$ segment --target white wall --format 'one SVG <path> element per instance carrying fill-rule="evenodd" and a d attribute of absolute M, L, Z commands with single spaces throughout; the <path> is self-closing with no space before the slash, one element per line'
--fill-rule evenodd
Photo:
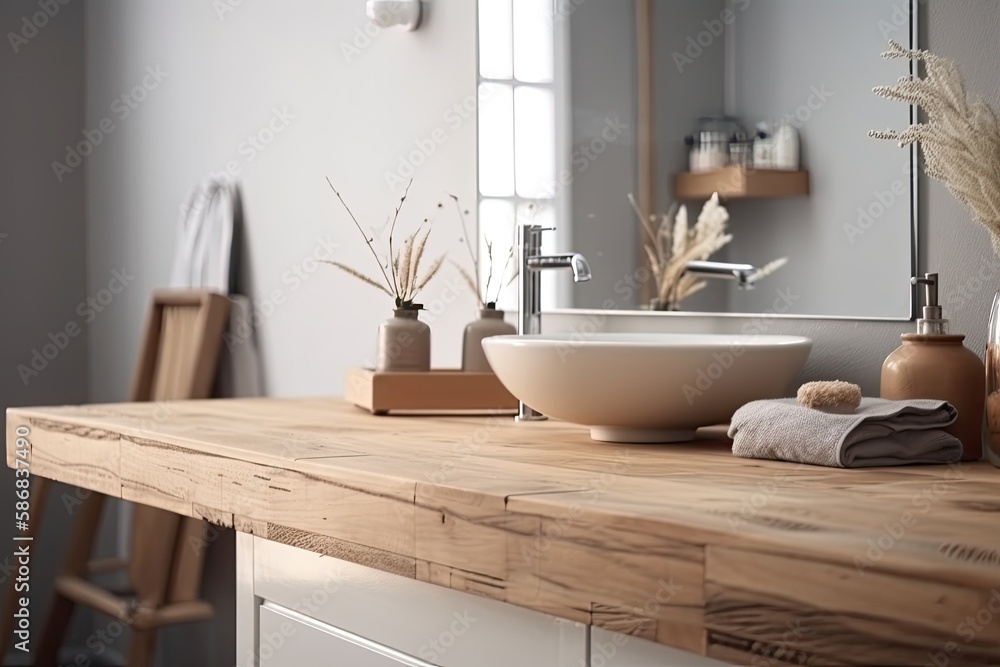
<path fill-rule="evenodd" d="M 388 31 L 370 37 L 362 0 L 255 2 L 188 0 L 104 0 L 87 4 L 87 128 L 98 127 L 104 118 L 115 126 L 87 162 L 88 284 L 93 291 L 105 286 L 113 269 L 126 269 L 135 280 L 93 324 L 90 349 L 91 401 L 125 400 L 150 291 L 168 282 L 178 209 L 196 182 L 233 162 L 242 183 L 246 240 L 245 281 L 264 318 L 257 331 L 268 395 L 341 395 L 346 368 L 373 364 L 377 325 L 392 313 L 391 299 L 328 266 L 314 264 L 316 252 L 376 274 L 374 260 L 323 178 L 330 176 L 364 224 L 380 226 L 403 192 L 389 187 L 385 176 L 428 140 L 442 142 L 415 172 L 413 188 L 399 221 L 403 231 L 429 216 L 437 221 L 427 253 L 449 251 L 464 260 L 458 223 L 451 208 L 436 209 L 449 192 L 459 195 L 472 210 L 476 192 L 475 57 L 475 4 L 466 0 L 431 0 L 422 29 L 412 33 Z M 210 549 L 205 593 L 218 607 L 218 621 L 169 630 L 160 645 L 161 664 L 232 664 L 232 535 L 225 533 Z M 462 328 L 475 314 L 475 299 L 465 292 L 432 322 L 434 366 L 459 366 Z M 423 295 L 424 304 L 441 306 L 448 288 L 463 290 L 454 269 L 447 265 Z M 276 110 L 292 117 L 261 152 L 245 141 L 269 126 Z M 144 82 L 148 85 L 133 109 L 114 101 Z M 155 81 L 146 68 L 161 72 Z"/>
<path fill-rule="evenodd" d="M 431 245 L 460 259 L 459 228 L 452 209 L 435 206 L 455 192 L 475 209 L 475 114 L 464 120 L 451 107 L 472 102 L 475 91 L 475 4 L 466 0 L 433 0 L 423 27 L 414 33 L 387 31 L 367 39 L 364 2 L 327 1 L 243 2 L 220 16 L 216 8 L 237 2 L 112 0 L 88 4 L 88 127 L 110 116 L 118 125 L 88 162 L 89 284 L 95 289 L 107 281 L 112 268 L 126 267 L 137 276 L 118 307 L 95 323 L 91 348 L 93 401 L 124 400 L 149 291 L 167 282 L 179 205 L 199 179 L 235 160 L 243 188 L 251 295 L 265 311 L 273 292 L 282 301 L 258 328 L 266 384 L 269 395 L 340 394 L 346 368 L 374 362 L 376 326 L 392 312 L 389 298 L 327 266 L 316 267 L 311 256 L 326 243 L 339 244 L 332 257 L 374 274 L 378 267 L 323 179 L 329 176 L 365 224 L 381 225 L 402 191 L 388 188 L 384 175 L 441 127 L 446 139 L 414 174 L 414 185 L 400 220 L 408 228 L 427 217 L 437 218 Z M 464 295 L 432 324 L 434 366 L 458 366 L 462 326 L 474 316 L 474 299 Z M 158 67 L 167 75 L 123 121 L 112 110 L 112 101 L 142 81 L 147 66 Z M 243 142 L 267 126 L 275 109 L 285 110 L 295 118 L 259 153 Z M 455 280 L 455 270 L 447 266 L 423 296 L 429 305 Z M 357 38 L 361 53 L 343 53 Z"/>

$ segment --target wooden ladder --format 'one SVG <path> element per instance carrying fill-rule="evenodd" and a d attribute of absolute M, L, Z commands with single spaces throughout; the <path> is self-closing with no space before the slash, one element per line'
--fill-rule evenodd
<path fill-rule="evenodd" d="M 202 520 L 181 516 L 164 510 L 136 504 L 132 524 L 130 560 L 91 561 L 91 554 L 98 531 L 105 495 L 91 492 L 76 510 L 63 566 L 54 583 L 55 598 L 40 636 L 33 664 L 42 667 L 57 665 L 59 651 L 76 604 L 88 606 L 132 628 L 132 636 L 127 657 L 127 667 L 147 667 L 152 666 L 158 627 L 207 619 L 215 612 L 210 604 L 199 599 L 208 526 Z M 228 319 L 229 301 L 224 295 L 209 292 L 184 290 L 154 292 L 131 396 L 133 401 L 162 401 L 207 398 L 211 395 L 223 336 Z M 124 572 L 125 585 L 114 589 L 91 581 L 93 575 Z M 44 505 L 46 481 L 33 477 L 33 506 L 40 509 Z M 5 627 L 2 648 L 6 649 L 14 629 Z M 34 531 L 41 517 L 38 510 L 30 523 Z M 8 606 L 13 602 L 12 589 L 8 595 Z M 13 614 L 6 614 L 4 624 Z"/>

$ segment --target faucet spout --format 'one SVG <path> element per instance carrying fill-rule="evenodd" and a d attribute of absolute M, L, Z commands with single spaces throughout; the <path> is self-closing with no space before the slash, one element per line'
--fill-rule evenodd
<path fill-rule="evenodd" d="M 592 279 L 591 269 L 588 262 L 584 256 L 578 253 L 563 254 L 531 257 L 526 258 L 526 265 L 529 270 L 539 270 L 553 268 L 571 268 L 575 282 L 586 282 Z"/>
<path fill-rule="evenodd" d="M 705 261 L 692 261 L 687 264 L 684 273 L 698 275 L 705 278 L 735 280 L 740 289 L 753 289 L 753 276 L 757 271 L 757 267 L 747 264 Z"/>
<path fill-rule="evenodd" d="M 701 278 L 710 279 L 732 280 L 736 281 L 738 288 L 742 290 L 754 290 L 754 276 L 759 270 L 752 265 L 746 264 L 706 261 L 689 261 L 681 275 L 696 275 Z M 678 280 L 674 285 L 670 300 L 670 306 L 671 310 L 677 310 L 676 301 L 677 291 L 680 281 Z"/>
<path fill-rule="evenodd" d="M 571 263 L 571 267 L 575 282 L 589 282 L 592 278 L 592 273 L 589 263 L 583 255 L 577 253 L 572 256 Z"/>

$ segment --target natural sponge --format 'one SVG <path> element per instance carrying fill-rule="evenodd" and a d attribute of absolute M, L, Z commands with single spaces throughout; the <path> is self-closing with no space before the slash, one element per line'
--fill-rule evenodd
<path fill-rule="evenodd" d="M 800 404 L 806 407 L 834 411 L 852 412 L 860 406 L 862 395 L 861 388 L 856 384 L 840 381 L 820 381 L 807 383 L 801 386 L 797 393 L 797 399 Z"/>

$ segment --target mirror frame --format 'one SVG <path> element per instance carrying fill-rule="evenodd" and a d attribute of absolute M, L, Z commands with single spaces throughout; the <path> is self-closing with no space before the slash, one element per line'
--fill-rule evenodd
<path fill-rule="evenodd" d="M 654 40 L 652 15 L 655 0 L 635 0 L 637 85 L 637 199 L 642 210 L 651 210 L 656 194 L 656 175 L 654 119 L 655 115 L 655 82 L 653 77 L 652 54 Z M 920 240 L 922 181 L 919 145 L 910 145 L 910 277 L 921 275 Z M 911 286 L 909 317 L 883 317 L 836 315 L 774 314 L 780 319 L 812 320 L 912 322 L 920 317 L 919 291 L 916 286 Z M 909 49 L 920 49 L 922 42 L 921 0 L 907 0 Z M 553 13 L 553 38 L 556 78 L 552 85 L 557 92 L 562 85 L 558 77 L 563 68 L 560 63 L 568 29 L 565 20 L 556 21 Z M 623 313 L 667 316 L 686 315 L 711 318 L 755 317 L 760 313 L 688 313 L 684 311 L 654 313 L 640 309 L 617 311 Z M 566 161 L 561 152 L 565 150 L 568 138 L 557 126 L 556 157 L 557 172 Z M 481 79 L 479 70 L 479 1 L 476 8 L 477 60 L 477 91 Z M 481 129 L 477 113 L 476 125 L 477 137 L 476 171 L 477 175 L 477 213 L 479 199 L 479 165 L 478 136 Z M 562 197 L 557 197 L 553 203 L 559 225 L 559 216 L 566 214 Z M 919 122 L 920 110 L 914 105 L 910 105 L 909 120 L 910 125 Z M 557 313 L 594 312 L 593 309 L 559 308 L 546 311 Z M 912 60 L 909 64 L 909 75 L 914 78 L 919 72 L 919 64 Z M 640 244 L 638 255 L 641 265 L 645 265 L 646 257 Z M 643 300 L 648 301 L 649 284 L 643 284 Z M 560 285 L 557 293 L 564 296 L 567 285 Z M 477 215 L 477 236 L 482 239 Z M 556 111 L 559 116 L 560 102 L 557 95 Z"/>

